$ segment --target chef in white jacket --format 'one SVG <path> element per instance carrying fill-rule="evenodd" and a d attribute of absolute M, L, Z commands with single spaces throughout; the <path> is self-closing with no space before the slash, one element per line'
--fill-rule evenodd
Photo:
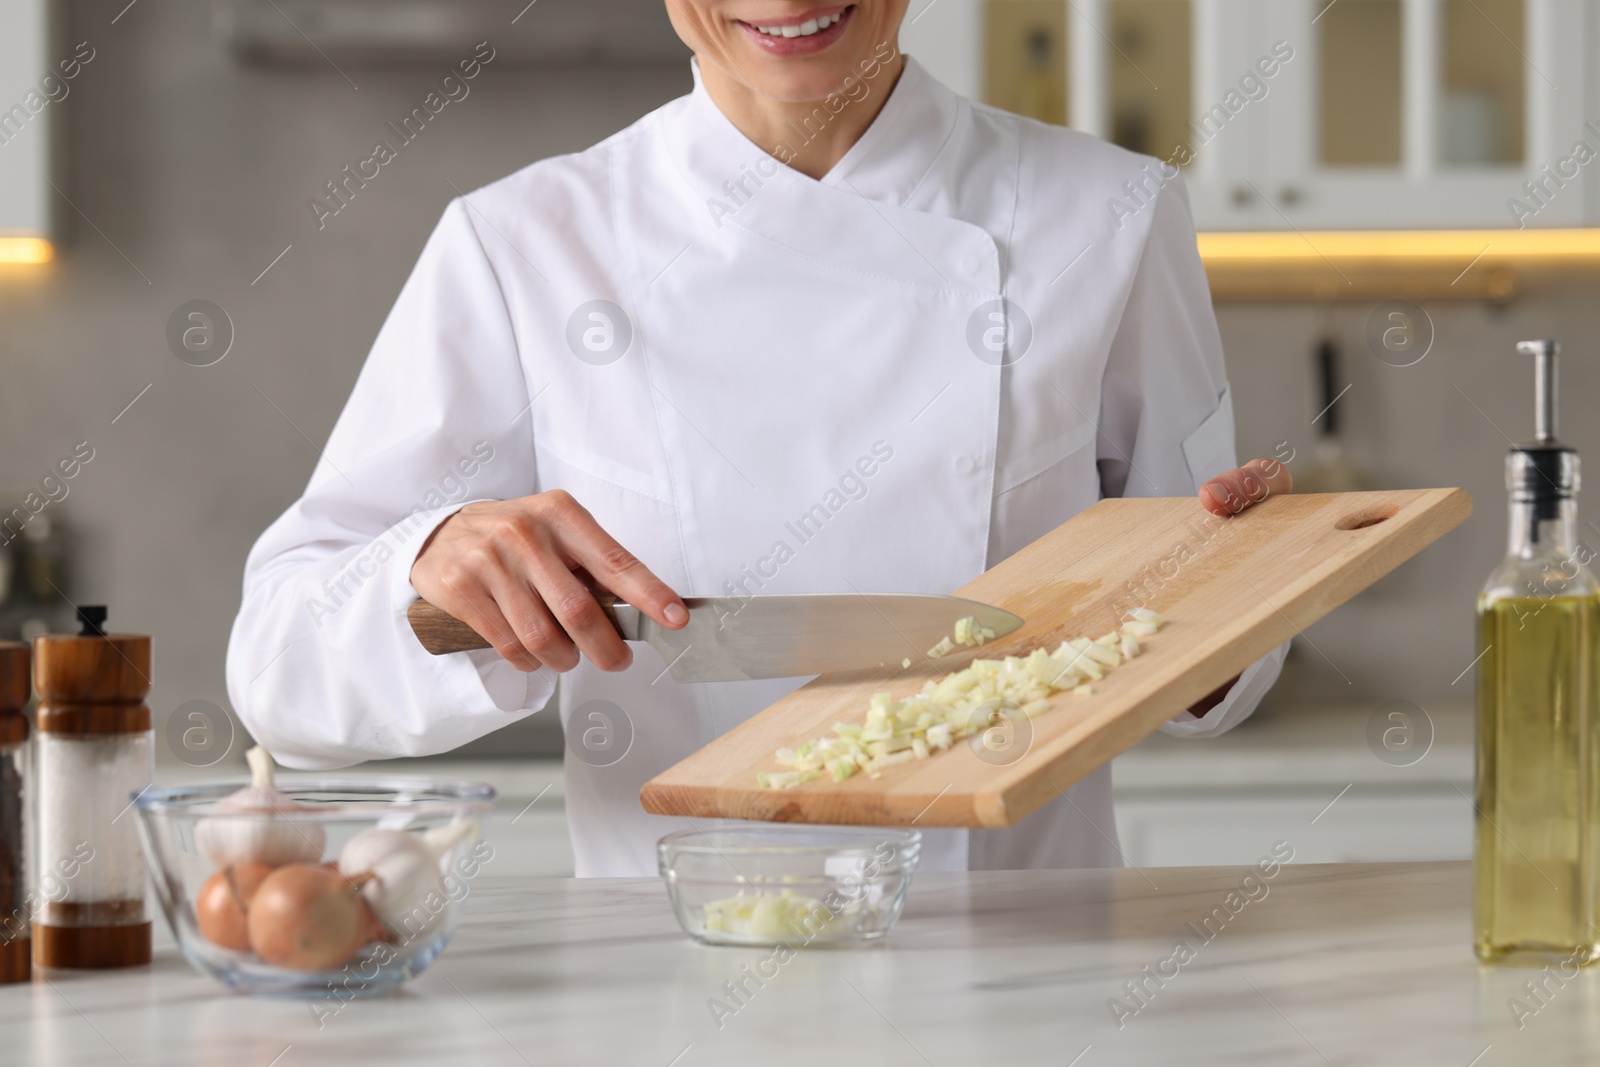
<path fill-rule="evenodd" d="M 694 90 L 585 152 L 541 161 L 449 205 L 383 327 L 306 491 L 251 551 L 228 659 L 230 697 L 251 733 L 289 767 L 326 768 L 371 758 L 443 753 L 543 708 L 556 686 L 567 736 L 566 803 L 579 876 L 653 874 L 655 840 L 688 823 L 642 811 L 641 784 L 805 681 L 676 684 L 650 646 L 624 644 L 607 625 L 589 590 L 606 587 L 668 626 L 686 618 L 678 596 L 792 592 L 950 592 L 1104 496 L 1187 496 L 1223 516 L 1288 485 L 1287 471 L 1269 460 L 1234 469 L 1233 419 L 1220 344 L 1183 186 L 1153 159 L 959 98 L 897 48 L 907 0 L 870 0 L 820 9 L 789 0 L 667 0 L 675 26 L 696 55 Z M 1108 767 L 1009 830 L 928 830 L 923 869 L 1119 866 Z M 1281 649 L 1165 728 L 1180 735 L 1217 734 L 1247 716 L 1278 674 Z M 475 626 L 497 649 L 434 658 L 416 642 L 405 613 L 419 594 Z"/>

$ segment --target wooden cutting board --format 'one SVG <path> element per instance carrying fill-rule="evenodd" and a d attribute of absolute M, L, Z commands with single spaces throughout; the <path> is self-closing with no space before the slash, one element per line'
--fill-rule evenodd
<path fill-rule="evenodd" d="M 1000 606 L 1028 620 L 1020 630 L 969 654 L 817 678 L 645 784 L 640 795 L 645 809 L 657 814 L 811 823 L 976 827 L 1011 826 L 1461 523 L 1471 512 L 1470 496 L 1460 488 L 1276 497 L 1228 520 L 1212 517 L 1192 498 L 1112 499 L 1099 502 L 960 589 L 956 594 Z M 886 768 L 876 780 L 860 773 L 840 784 L 826 778 L 786 790 L 760 790 L 756 773 L 778 769 L 774 751 L 826 735 L 837 721 L 862 722 L 871 695 L 882 690 L 901 698 L 976 658 L 1020 654 L 1076 636 L 1095 637 L 1119 625 L 1122 612 L 1143 604 L 1167 617 L 1159 633 L 1143 640 L 1144 653 L 1107 674 L 1086 698 L 1057 693 L 1048 711 L 1015 725 L 1009 746 L 995 754 L 964 740 L 930 758 Z M 1332 666 L 1347 676 L 1359 667 L 1347 661 Z"/>

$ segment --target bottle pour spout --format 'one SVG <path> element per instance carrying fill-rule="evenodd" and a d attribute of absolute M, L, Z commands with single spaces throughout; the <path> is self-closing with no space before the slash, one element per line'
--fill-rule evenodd
<path fill-rule="evenodd" d="M 1535 365 L 1535 440 L 1513 447 L 1507 461 L 1507 486 L 1513 502 L 1530 503 L 1534 509 L 1530 518 L 1535 522 L 1554 518 L 1561 501 L 1572 499 L 1579 485 L 1579 462 L 1576 452 L 1556 438 L 1558 394 L 1557 363 L 1559 345 L 1554 339 L 1520 341 L 1515 347 L 1519 355 L 1534 357 Z"/>
<path fill-rule="evenodd" d="M 1535 442 L 1545 445 L 1555 444 L 1557 428 L 1557 357 L 1559 353 L 1559 343 L 1549 339 L 1521 341 L 1515 346 L 1519 355 L 1532 356 L 1535 360 Z"/>

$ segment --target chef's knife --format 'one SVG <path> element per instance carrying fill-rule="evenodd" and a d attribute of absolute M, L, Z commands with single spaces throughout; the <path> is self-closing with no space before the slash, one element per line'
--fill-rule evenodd
<path fill-rule="evenodd" d="M 686 627 L 675 631 L 661 626 L 633 607 L 609 597 L 597 597 L 623 639 L 648 643 L 660 653 L 674 679 L 687 682 L 791 677 L 900 664 L 905 658 L 922 663 L 965 616 L 1002 638 L 1024 624 L 1021 618 L 990 605 L 951 596 L 906 594 L 796 594 L 683 598 L 691 616 Z M 407 612 L 413 629 L 425 649 L 435 655 L 492 647 L 477 631 L 427 601 L 417 601 Z M 953 652 L 969 651 L 967 646 L 955 645 Z"/>

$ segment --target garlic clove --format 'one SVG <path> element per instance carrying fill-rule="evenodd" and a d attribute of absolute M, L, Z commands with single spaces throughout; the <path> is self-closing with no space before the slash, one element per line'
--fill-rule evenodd
<path fill-rule="evenodd" d="M 367 876 L 361 890 L 376 917 L 399 944 L 432 934 L 448 915 L 452 903 L 440 861 L 459 843 L 478 833 L 478 823 L 466 819 L 420 834 L 397 829 L 371 828 L 353 836 L 340 852 L 339 870 L 352 879 Z"/>
<path fill-rule="evenodd" d="M 251 784 L 222 799 L 215 805 L 219 814 L 200 819 L 194 834 L 200 853 L 219 868 L 242 863 L 261 863 L 273 868 L 293 863 L 319 863 L 327 839 L 322 825 L 315 821 L 282 817 L 306 809 L 275 787 L 273 761 L 265 749 L 257 745 L 245 754 L 252 771 Z"/>

